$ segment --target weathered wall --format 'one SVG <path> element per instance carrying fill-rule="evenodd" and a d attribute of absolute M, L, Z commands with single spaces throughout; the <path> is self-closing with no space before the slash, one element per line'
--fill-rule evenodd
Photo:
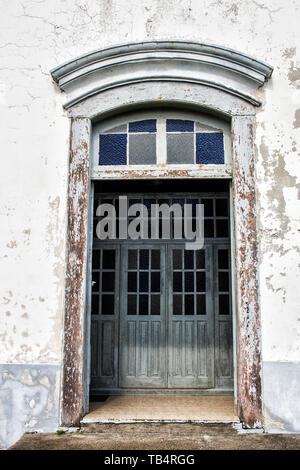
<path fill-rule="evenodd" d="M 12 376 L 4 375 L 1 386 L 5 397 L 12 381 L 29 388 L 23 372 L 41 364 L 43 380 L 59 381 L 62 358 L 62 338 L 67 188 L 69 121 L 62 108 L 63 96 L 51 79 L 49 70 L 59 64 L 88 51 L 123 42 L 175 38 L 222 45 L 249 54 L 274 66 L 273 79 L 256 95 L 265 103 L 257 114 L 256 143 L 256 169 L 259 198 L 258 246 L 260 265 L 260 302 L 261 306 L 264 399 L 266 427 L 300 431 L 299 414 L 293 407 L 293 397 L 300 384 L 299 370 L 300 324 L 299 254 L 300 126 L 299 90 L 300 86 L 299 37 L 300 6 L 298 0 L 202 0 L 10 0 L 0 0 L 1 11 L 0 46 L 1 166 L 0 178 L 1 206 L 0 255 L 1 259 L 0 282 L 1 321 L 0 326 L 0 361 Z M 50 398 L 39 413 L 41 423 L 33 424 L 32 429 L 54 429 L 58 421 L 58 398 L 55 394 L 54 418 L 46 422 L 44 418 Z M 26 408 L 25 399 L 20 406 L 26 416 L 18 429 L 20 433 L 35 414 Z M 7 421 L 8 406 L 1 412 Z M 286 404 L 277 406 L 283 395 Z M 16 400 L 12 394 L 10 403 L 14 406 Z M 12 442 L 2 436 L 3 443 Z"/>
<path fill-rule="evenodd" d="M 24 432 L 41 431 L 39 432 L 53 431 L 57 425 L 59 409 L 60 383 L 60 367 L 53 364 L 49 365 L 43 364 L 4 364 L 0 366 L 0 448 L 9 446 L 16 442 Z"/>

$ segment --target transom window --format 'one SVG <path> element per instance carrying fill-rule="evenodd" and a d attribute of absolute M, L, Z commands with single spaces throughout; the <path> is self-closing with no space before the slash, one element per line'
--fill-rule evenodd
<path fill-rule="evenodd" d="M 182 210 L 182 217 L 186 216 L 184 207 L 187 205 L 192 205 L 192 230 L 196 230 L 196 204 L 204 204 L 204 236 L 206 240 L 214 238 L 219 239 L 228 239 L 229 235 L 229 202 L 227 194 L 219 192 L 218 194 L 206 193 L 200 197 L 191 193 L 187 194 L 181 193 L 180 197 L 175 198 L 169 195 L 161 194 L 158 196 L 154 194 L 145 194 L 141 197 L 135 194 L 127 194 L 127 206 L 128 210 L 133 204 L 143 204 L 147 209 L 151 216 L 151 204 L 163 204 L 169 207 L 175 204 L 179 205 Z M 106 195 L 95 193 L 94 198 L 93 236 L 95 241 L 97 238 L 96 231 L 98 222 L 106 218 L 106 214 L 102 216 L 96 216 L 96 208 L 103 203 L 111 204 L 114 208 L 116 213 L 116 232 L 115 237 L 119 238 L 119 201 L 118 196 Z M 157 240 L 164 240 L 162 218 L 160 218 L 158 226 Z M 170 239 L 174 240 L 174 214 L 171 214 L 170 235 Z M 150 240 L 151 236 L 151 219 L 149 219 L 149 225 L 145 228 L 145 232 Z M 184 239 L 184 219 L 182 218 L 182 226 L 181 227 L 182 239 Z M 127 223 L 129 224 L 135 217 L 133 216 L 128 216 Z"/>
<path fill-rule="evenodd" d="M 118 122 L 114 119 L 95 125 L 93 134 L 94 166 L 107 166 L 111 167 L 129 165 L 149 166 L 164 165 L 186 165 L 190 166 L 205 165 L 223 165 L 230 162 L 230 149 L 228 145 L 228 137 L 230 133 L 229 124 L 216 118 L 208 117 L 200 119 L 192 113 L 187 119 L 182 114 L 178 116 L 174 113 L 165 113 L 165 115 L 148 115 L 135 114 L 125 122 Z"/>

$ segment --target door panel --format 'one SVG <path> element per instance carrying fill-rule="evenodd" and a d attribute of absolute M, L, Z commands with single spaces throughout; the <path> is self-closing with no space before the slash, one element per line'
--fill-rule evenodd
<path fill-rule="evenodd" d="M 232 335 L 231 294 L 230 296 L 231 288 L 230 255 L 230 250 L 228 245 L 219 245 L 214 247 L 214 287 L 215 333 L 215 341 L 216 387 L 224 389 L 232 389 L 233 381 L 233 348 Z"/>
<path fill-rule="evenodd" d="M 122 285 L 120 350 L 120 387 L 136 387 L 161 388 L 166 386 L 166 339 L 165 318 L 166 314 L 165 307 L 165 246 L 150 246 L 145 244 L 140 246 L 122 247 Z"/>
<path fill-rule="evenodd" d="M 169 296 L 168 329 L 168 388 L 210 388 L 214 386 L 214 376 L 213 331 L 214 321 L 212 297 L 212 274 L 213 264 L 211 246 L 201 250 L 185 250 L 183 245 L 168 246 L 168 264 L 169 268 L 168 283 Z"/>
<path fill-rule="evenodd" d="M 191 389 L 218 389 L 233 390 L 232 323 L 231 308 L 230 243 L 228 238 L 229 216 L 227 200 L 224 196 L 178 195 L 143 195 L 143 199 L 148 205 L 157 201 L 167 203 L 201 202 L 205 207 L 205 247 L 201 250 L 185 250 L 185 242 L 165 239 L 155 241 L 100 241 L 94 238 L 92 273 L 93 273 L 91 335 L 91 391 L 103 391 L 138 388 L 151 389 Z"/>
<path fill-rule="evenodd" d="M 118 381 L 118 340 L 119 298 L 119 247 L 115 245 L 107 245 L 102 248 L 94 246 L 93 255 L 92 284 L 92 307 L 91 338 L 91 376 L 93 388 L 110 388 L 117 387 Z"/>

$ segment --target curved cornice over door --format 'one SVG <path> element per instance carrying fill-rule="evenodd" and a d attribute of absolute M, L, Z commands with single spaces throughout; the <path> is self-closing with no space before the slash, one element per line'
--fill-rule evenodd
<path fill-rule="evenodd" d="M 98 50 L 82 55 L 55 68 L 51 71 L 51 75 L 60 88 L 66 93 L 67 100 L 63 107 L 67 109 L 87 98 L 106 90 L 130 84 L 146 82 L 159 82 L 163 81 L 192 83 L 212 87 L 238 97 L 255 106 L 260 106 L 261 102 L 252 94 L 257 88 L 262 86 L 270 77 L 273 71 L 272 67 L 254 58 L 234 50 L 219 46 L 200 43 L 180 41 L 153 41 L 151 42 L 131 43 Z"/>

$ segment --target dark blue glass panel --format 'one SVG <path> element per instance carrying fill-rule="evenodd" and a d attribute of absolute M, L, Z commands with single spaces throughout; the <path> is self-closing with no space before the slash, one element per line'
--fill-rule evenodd
<path fill-rule="evenodd" d="M 196 133 L 196 163 L 203 164 L 224 164 L 224 156 L 223 133 Z"/>
<path fill-rule="evenodd" d="M 129 123 L 129 132 L 135 133 L 142 132 L 156 132 L 156 120 L 154 119 L 150 120 L 146 120 L 133 122 Z"/>
<path fill-rule="evenodd" d="M 167 132 L 193 132 L 194 130 L 194 121 L 184 120 L 173 119 L 175 120 L 168 119 L 167 122 Z"/>
<path fill-rule="evenodd" d="M 100 135 L 99 150 L 99 165 L 126 165 L 127 134 L 107 134 L 105 135 Z"/>

